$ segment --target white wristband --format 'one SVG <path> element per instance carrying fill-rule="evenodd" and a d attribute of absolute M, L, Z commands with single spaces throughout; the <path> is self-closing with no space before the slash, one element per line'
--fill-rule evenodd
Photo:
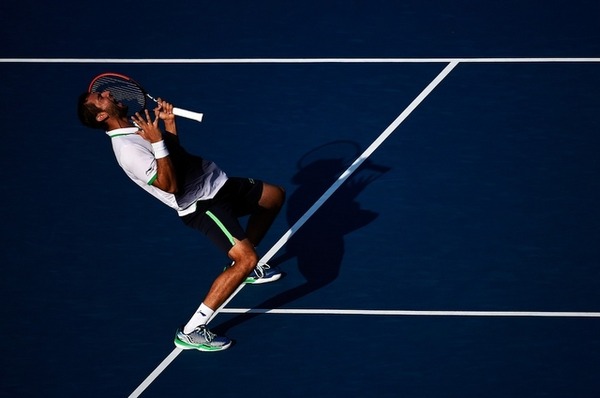
<path fill-rule="evenodd" d="M 156 159 L 164 158 L 165 157 L 169 155 L 169 152 L 163 140 L 159 141 L 151 144 Z"/>

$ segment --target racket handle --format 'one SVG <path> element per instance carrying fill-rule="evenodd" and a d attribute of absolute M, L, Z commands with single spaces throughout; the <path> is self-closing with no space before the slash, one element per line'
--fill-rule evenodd
<path fill-rule="evenodd" d="M 194 120 L 201 122 L 203 118 L 203 113 L 195 112 L 179 108 L 173 107 L 173 112 L 175 115 Z"/>

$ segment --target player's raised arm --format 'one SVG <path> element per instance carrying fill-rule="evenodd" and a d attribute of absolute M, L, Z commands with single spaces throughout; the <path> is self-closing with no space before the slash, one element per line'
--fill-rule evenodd
<path fill-rule="evenodd" d="M 174 167 L 169 156 L 168 150 L 163 139 L 162 132 L 158 127 L 159 113 L 158 108 L 155 112 L 155 118 L 153 121 L 148 110 L 145 110 L 145 118 L 138 113 L 131 117 L 139 128 L 138 134 L 147 141 L 151 143 L 157 164 L 157 177 L 151 184 L 163 191 L 170 193 L 176 193 L 178 189 L 176 176 Z"/>
<path fill-rule="evenodd" d="M 165 131 L 166 131 L 177 136 L 177 132 L 175 119 L 175 115 L 173 111 L 174 108 L 172 104 L 159 98 L 157 100 L 157 106 L 154 111 L 157 112 L 159 118 L 164 121 Z"/>

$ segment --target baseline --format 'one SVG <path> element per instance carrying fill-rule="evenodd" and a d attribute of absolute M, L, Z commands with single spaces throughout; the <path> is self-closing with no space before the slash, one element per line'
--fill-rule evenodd
<path fill-rule="evenodd" d="M 543 317 L 566 318 L 600 318 L 600 312 L 580 312 L 558 311 L 465 311 L 449 310 L 445 311 L 435 310 L 355 310 L 333 309 L 266 309 L 244 308 L 224 308 L 220 312 L 235 314 L 278 314 L 301 315 L 358 315 L 381 316 L 434 316 L 441 317 L 445 316 L 458 317 Z"/>
<path fill-rule="evenodd" d="M 79 63 L 83 64 L 104 63 L 127 64 L 255 64 L 259 63 L 266 64 L 290 64 L 299 63 L 303 64 L 318 63 L 451 63 L 455 62 L 464 63 L 596 63 L 600 62 L 600 58 L 589 57 L 569 58 L 519 58 L 515 57 L 499 58 L 477 58 L 472 58 L 238 58 L 142 58 L 0 58 L 0 63 Z"/>

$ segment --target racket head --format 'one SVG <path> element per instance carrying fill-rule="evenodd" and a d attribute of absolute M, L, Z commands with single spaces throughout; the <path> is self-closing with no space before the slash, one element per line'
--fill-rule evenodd
<path fill-rule="evenodd" d="M 126 75 L 110 72 L 105 72 L 93 78 L 89 85 L 88 92 L 96 92 L 101 93 L 108 90 L 118 102 L 120 102 L 128 108 L 127 114 L 130 116 L 146 108 L 147 94 L 141 85 Z"/>

